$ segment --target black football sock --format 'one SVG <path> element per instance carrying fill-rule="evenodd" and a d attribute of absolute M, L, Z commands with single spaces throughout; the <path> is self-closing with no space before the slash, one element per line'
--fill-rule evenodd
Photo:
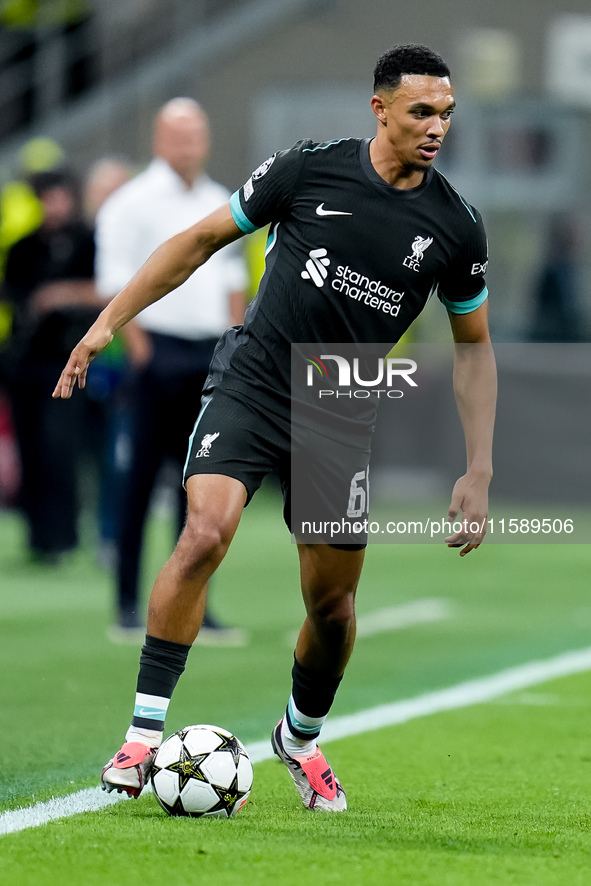
<path fill-rule="evenodd" d="M 335 678 L 303 667 L 294 657 L 294 665 L 292 671 L 292 691 L 286 711 L 286 724 L 293 737 L 301 741 L 314 741 L 318 736 L 334 700 L 335 695 L 341 681 L 342 677 Z"/>
<path fill-rule="evenodd" d="M 146 635 L 146 640 L 141 652 L 134 713 L 132 720 L 132 727 L 162 732 L 169 702 L 179 678 L 183 673 L 191 646 L 180 644 Z"/>

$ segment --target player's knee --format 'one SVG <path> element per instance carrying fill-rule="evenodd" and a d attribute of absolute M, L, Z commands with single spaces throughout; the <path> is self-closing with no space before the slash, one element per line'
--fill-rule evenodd
<path fill-rule="evenodd" d="M 201 517 L 189 514 L 187 521 L 177 547 L 177 551 L 183 562 L 186 572 L 198 571 L 206 563 L 211 563 L 215 568 L 223 558 L 227 550 L 231 536 L 222 526 L 213 521 L 207 521 Z"/>
<path fill-rule="evenodd" d="M 355 616 L 355 594 L 351 591 L 336 591 L 322 596 L 313 604 L 309 613 L 312 620 L 334 629 L 348 629 Z"/>

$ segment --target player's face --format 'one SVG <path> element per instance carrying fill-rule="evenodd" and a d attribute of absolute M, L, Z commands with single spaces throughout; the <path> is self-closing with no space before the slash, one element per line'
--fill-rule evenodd
<path fill-rule="evenodd" d="M 385 92 L 375 95 L 372 100 L 373 110 L 381 124 L 379 137 L 385 142 L 393 164 L 406 171 L 424 171 L 429 168 L 435 158 L 449 127 L 455 104 L 454 92 L 449 78 L 418 75 L 404 75 L 398 88 L 390 92 Z"/>

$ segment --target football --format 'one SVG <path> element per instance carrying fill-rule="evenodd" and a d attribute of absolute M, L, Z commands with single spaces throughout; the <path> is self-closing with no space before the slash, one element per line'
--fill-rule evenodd
<path fill-rule="evenodd" d="M 235 736 L 226 730 L 212 725 L 194 725 L 183 728 L 165 740 L 156 754 L 151 776 L 154 794 L 164 810 L 172 816 L 200 817 L 204 816 L 230 818 L 246 805 L 253 781 L 253 768 L 244 746 Z"/>

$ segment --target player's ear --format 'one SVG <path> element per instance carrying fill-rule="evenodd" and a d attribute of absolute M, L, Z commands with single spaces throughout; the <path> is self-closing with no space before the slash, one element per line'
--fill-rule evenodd
<path fill-rule="evenodd" d="M 385 124 L 386 116 L 386 108 L 383 96 L 377 94 L 373 94 L 371 101 L 371 107 L 374 114 L 379 121 L 383 124 Z"/>

